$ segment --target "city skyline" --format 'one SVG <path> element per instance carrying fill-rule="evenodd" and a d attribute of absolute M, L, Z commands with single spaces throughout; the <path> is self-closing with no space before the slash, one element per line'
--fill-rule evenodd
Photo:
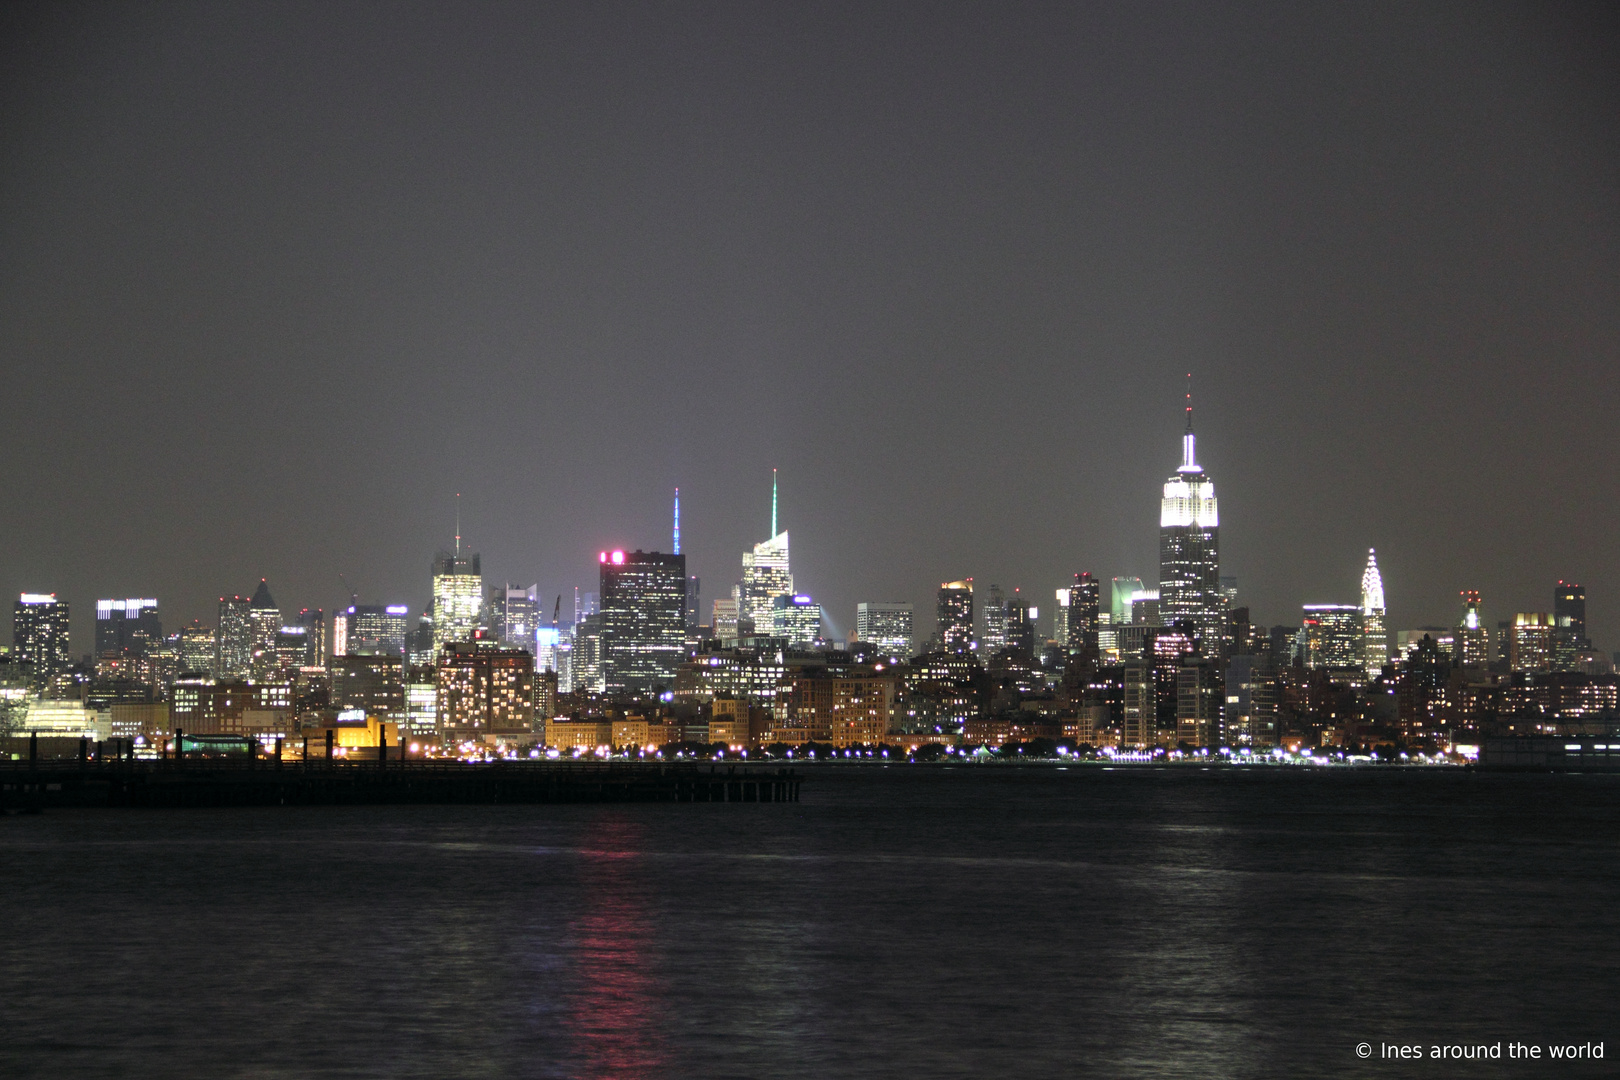
<path fill-rule="evenodd" d="M 718 28 L 652 15 L 520 18 L 503 9 L 393 23 L 365 11 L 219 11 L 194 19 L 111 5 L 78 17 L 24 4 L 8 10 L 0 104 L 15 118 L 0 179 L 0 340 L 14 416 L 1 435 L 13 496 L 0 588 L 71 595 L 78 641 L 96 597 L 155 595 L 184 620 L 267 577 L 282 596 L 331 610 L 351 596 L 423 606 L 423 563 L 449 542 L 454 491 L 489 579 L 588 586 L 596 550 L 665 546 L 670 492 L 682 488 L 683 544 L 694 577 L 729 583 L 736 554 L 760 541 L 760 475 L 778 466 L 799 581 L 843 621 L 861 600 L 906 600 L 928 612 L 937 583 L 966 575 L 1044 596 L 1078 570 L 1154 578 L 1158 548 L 1143 496 L 1175 465 L 1173 401 L 1188 370 L 1198 375 L 1202 461 L 1221 480 L 1223 573 L 1270 619 L 1307 602 L 1352 602 L 1363 549 L 1378 549 L 1395 626 L 1440 620 L 1461 588 L 1483 592 L 1488 622 L 1545 606 L 1541 581 L 1577 579 L 1592 593 L 1592 637 L 1620 639 L 1620 574 L 1605 546 L 1620 524 L 1605 462 L 1620 350 L 1620 139 L 1614 131 L 1613 26 L 1568 11 L 1438 10 L 1405 21 L 1357 10 L 1187 15 L 1073 10 L 940 13 L 922 41 L 873 12 L 754 12 Z M 843 71 L 847 78 L 782 81 L 786 70 Z"/>

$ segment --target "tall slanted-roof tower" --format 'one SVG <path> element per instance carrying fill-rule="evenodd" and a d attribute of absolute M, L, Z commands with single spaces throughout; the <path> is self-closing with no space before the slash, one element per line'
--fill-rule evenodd
<path fill-rule="evenodd" d="M 1388 644 L 1384 589 L 1374 549 L 1369 549 L 1369 556 L 1362 580 L 1362 603 L 1364 658 L 1365 668 L 1369 677 L 1376 677 L 1388 659 Z"/>
<path fill-rule="evenodd" d="M 1216 653 L 1224 636 L 1225 604 L 1219 585 L 1218 510 L 1213 482 L 1197 462 L 1190 385 L 1185 406 L 1186 427 L 1183 437 L 1183 462 L 1165 484 L 1161 503 L 1160 564 L 1160 617 L 1167 626 L 1185 620 L 1193 625 L 1206 654 Z"/>

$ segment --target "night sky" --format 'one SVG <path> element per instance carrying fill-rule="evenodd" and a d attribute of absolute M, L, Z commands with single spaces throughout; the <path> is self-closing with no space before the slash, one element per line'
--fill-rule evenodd
<path fill-rule="evenodd" d="M 1453 5 L 474 5 L 7 5 L 0 13 L 0 443 L 5 462 L 0 591 L 56 591 L 75 604 L 75 650 L 84 653 L 96 596 L 158 596 L 170 630 L 266 577 L 283 610 L 361 599 L 427 605 L 430 559 L 454 534 L 455 492 L 487 582 L 594 589 L 599 548 L 668 549 L 671 489 L 682 488 L 684 546 L 708 604 L 738 577 L 740 552 L 767 535 L 773 465 L 798 582 L 848 631 L 856 600 L 913 600 L 926 637 L 939 582 L 967 575 L 1034 593 L 1045 621 L 1053 590 L 1078 570 L 1156 578 L 1158 490 L 1178 462 L 1185 374 L 1193 372 L 1201 455 L 1221 498 L 1223 566 L 1260 622 L 1297 624 L 1301 602 L 1356 602 L 1367 547 L 1379 549 L 1394 628 L 1456 621 L 1460 588 L 1480 588 L 1490 621 L 1549 607 L 1557 578 L 1586 583 L 1596 644 L 1620 648 L 1620 484 L 1615 453 L 1620 357 L 1620 24 L 1613 7 Z"/>

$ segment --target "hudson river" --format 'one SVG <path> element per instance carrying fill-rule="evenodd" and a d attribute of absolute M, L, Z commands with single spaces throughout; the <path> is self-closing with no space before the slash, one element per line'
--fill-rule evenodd
<path fill-rule="evenodd" d="M 1588 1076 L 1620 1069 L 1620 777 L 1487 775 L 1447 769 L 1235 769 L 807 768 L 801 803 L 70 811 L 0 818 L 0 1077 L 1027 1077 Z M 1357 1046 L 1511 1043 L 1605 1043 L 1605 1061 L 1397 1061 L 1358 1057 Z"/>

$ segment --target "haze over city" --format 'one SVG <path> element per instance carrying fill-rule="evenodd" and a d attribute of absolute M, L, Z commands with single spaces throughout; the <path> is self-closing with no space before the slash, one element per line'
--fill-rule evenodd
<path fill-rule="evenodd" d="M 1302 602 L 1354 602 L 1365 548 L 1378 548 L 1394 627 L 1456 620 L 1459 589 L 1480 589 L 1490 621 L 1542 608 L 1558 578 L 1587 584 L 1592 638 L 1611 649 L 1620 637 L 1612 433 L 1620 343 L 1620 92 L 1612 8 L 949 8 L 923 24 L 869 6 L 646 8 L 13 5 L 0 15 L 0 351 L 7 373 L 8 530 L 0 590 L 56 590 L 75 603 L 75 639 L 87 640 L 93 597 L 158 595 L 173 626 L 268 578 L 284 604 L 332 607 L 348 596 L 426 607 L 431 555 L 452 541 L 455 492 L 487 581 L 590 588 L 598 549 L 668 547 L 671 490 L 681 487 L 688 566 L 713 598 L 737 578 L 739 553 L 766 536 L 770 470 L 778 466 L 797 579 L 846 630 L 857 599 L 913 601 L 922 635 L 939 582 L 966 576 L 1047 597 L 1076 571 L 1155 577 L 1157 490 L 1177 461 L 1184 379 L 1193 371 L 1202 457 L 1223 499 L 1222 567 L 1259 620 L 1295 621 Z"/>

